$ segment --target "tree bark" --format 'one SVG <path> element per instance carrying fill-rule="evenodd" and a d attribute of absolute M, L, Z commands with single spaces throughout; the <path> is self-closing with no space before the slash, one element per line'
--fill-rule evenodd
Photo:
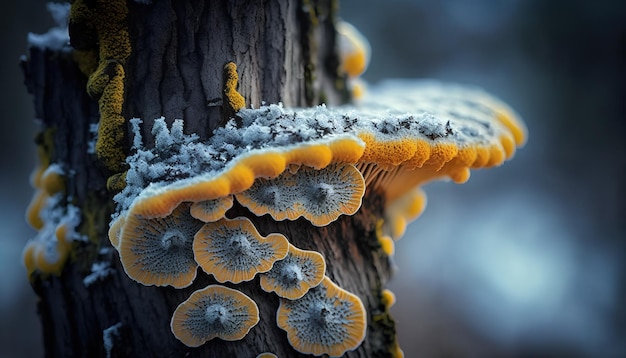
<path fill-rule="evenodd" d="M 112 174 L 87 149 L 92 136 L 89 127 L 100 119 L 98 102 L 86 94 L 87 79 L 81 72 L 71 53 L 31 48 L 28 60 L 23 65 L 27 87 L 34 97 L 36 114 L 42 124 L 41 138 L 47 135 L 53 139 L 44 151 L 51 162 L 63 163 L 71 174 L 66 179 L 65 200 L 82 209 L 80 232 L 90 239 L 86 242 L 74 242 L 71 255 L 60 276 L 36 273 L 31 276 L 32 286 L 40 298 L 38 309 L 42 322 L 46 355 L 53 357 L 136 356 L 253 357 L 262 352 L 271 352 L 280 357 L 302 356 L 289 345 L 286 333 L 276 326 L 277 297 L 260 289 L 258 276 L 250 282 L 232 285 L 252 298 L 259 305 L 260 321 L 242 341 L 228 342 L 216 338 L 197 348 L 186 347 L 172 335 L 169 325 L 174 309 L 194 291 L 217 282 L 200 271 L 192 286 L 182 289 L 144 286 L 128 278 L 107 238 L 108 222 L 113 209 L 112 194 L 106 190 L 107 177 Z M 235 62 L 239 70 L 239 90 L 249 106 L 281 102 L 288 106 L 311 106 L 319 103 L 340 104 L 349 99 L 343 76 L 338 72 L 339 60 L 336 52 L 334 27 L 337 5 L 333 0 L 306 1 L 197 1 L 155 0 L 149 5 L 128 1 L 127 23 L 132 51 L 125 63 L 123 118 L 142 117 L 144 145 L 153 146 L 150 130 L 154 119 L 163 116 L 170 123 L 177 118 L 184 119 L 185 131 L 205 139 L 227 119 L 223 101 L 223 66 L 228 62 Z M 376 235 L 377 218 L 382 217 L 383 204 L 381 194 L 367 190 L 361 209 L 351 217 L 343 216 L 328 226 L 319 228 L 303 220 L 277 222 L 267 215 L 258 218 L 237 203 L 228 213 L 228 217 L 245 216 L 251 219 L 261 234 L 282 233 L 297 247 L 322 253 L 327 261 L 327 275 L 340 286 L 361 298 L 368 313 L 367 335 L 363 344 L 345 355 L 349 357 L 391 357 L 395 341 L 395 327 L 382 298 L 382 291 L 392 272 L 389 259 L 382 251 Z M 87 287 L 83 282 L 94 262 L 110 262 L 115 272 Z M 113 345 L 107 353 L 103 331 L 119 323 L 119 330 L 108 337 Z M 127 153 L 132 140 L 125 124 L 123 147 Z M 104 6 L 105 1 L 98 0 L 89 6 Z"/>

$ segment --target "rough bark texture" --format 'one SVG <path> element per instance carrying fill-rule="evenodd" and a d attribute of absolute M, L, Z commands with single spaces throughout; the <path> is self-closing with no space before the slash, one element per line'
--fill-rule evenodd
<path fill-rule="evenodd" d="M 169 324 L 174 309 L 194 291 L 216 281 L 200 271 L 192 286 L 182 289 L 143 286 L 128 278 L 107 238 L 108 220 L 113 207 L 110 195 L 105 189 L 106 173 L 86 148 L 90 139 L 89 124 L 98 122 L 98 104 L 85 93 L 86 78 L 79 71 L 70 54 L 32 49 L 29 58 L 23 65 L 27 86 L 34 97 L 37 117 L 41 119 L 43 132 L 53 130 L 53 145 L 48 154 L 53 162 L 66 163 L 73 173 L 66 181 L 67 197 L 84 212 L 80 231 L 90 237 L 89 243 L 75 243 L 71 257 L 60 276 L 32 275 L 33 288 L 40 297 L 38 308 L 42 320 L 46 355 L 52 357 L 87 357 L 106 356 L 102 330 L 121 322 L 119 333 L 112 335 L 112 356 L 254 357 L 261 352 L 272 352 L 281 357 L 299 356 L 288 343 L 286 334 L 276 326 L 277 296 L 261 291 L 257 277 L 249 283 L 228 286 L 241 290 L 258 303 L 261 320 L 242 341 L 228 342 L 216 339 L 198 348 L 187 348 L 171 334 Z M 133 52 L 126 65 L 125 118 L 140 117 L 146 122 L 144 138 L 150 138 L 151 120 L 164 115 L 168 121 L 184 117 L 186 130 L 206 137 L 216 127 L 222 124 L 222 68 L 226 62 L 233 61 L 239 66 L 240 90 L 249 105 L 281 101 L 288 105 L 303 106 L 324 102 L 339 103 L 347 98 L 337 72 L 338 61 L 334 49 L 334 2 L 180 1 L 157 0 L 149 6 L 129 2 L 129 24 Z M 250 218 L 263 236 L 276 231 L 282 233 L 297 247 L 321 252 L 326 259 L 328 276 L 342 287 L 360 297 L 368 311 L 368 330 L 365 342 L 356 350 L 345 355 L 351 357 L 388 357 L 395 338 L 394 325 L 381 301 L 381 292 L 391 274 L 391 267 L 376 238 L 375 227 L 383 207 L 380 194 L 367 191 L 361 211 L 353 216 L 343 217 L 326 227 L 318 228 L 303 220 L 276 222 L 268 216 L 256 217 L 237 204 L 227 216 L 245 215 Z M 94 261 L 110 261 L 116 272 L 87 287 L 82 283 Z"/>

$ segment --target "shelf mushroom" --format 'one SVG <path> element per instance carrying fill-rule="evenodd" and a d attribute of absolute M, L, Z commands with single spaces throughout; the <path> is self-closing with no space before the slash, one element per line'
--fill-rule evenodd
<path fill-rule="evenodd" d="M 232 195 L 228 195 L 223 197 L 211 200 L 207 200 L 195 202 L 191 205 L 190 212 L 192 216 L 204 222 L 213 222 L 218 220 L 224 217 L 227 210 L 231 208 L 233 204 L 233 199 Z"/>
<path fill-rule="evenodd" d="M 326 264 L 322 255 L 315 251 L 302 250 L 290 244 L 287 256 L 281 260 L 275 262 L 271 270 L 260 275 L 260 284 L 262 289 L 267 292 L 274 292 L 280 297 L 293 300 L 300 298 L 311 288 L 315 287 L 321 283 L 324 277 L 326 268 Z"/>
<path fill-rule="evenodd" d="M 145 285 L 170 286 L 181 288 L 189 286 L 195 280 L 198 265 L 194 260 L 192 247 L 194 234 L 200 229 L 202 222 L 192 217 L 189 212 L 189 204 L 182 204 L 168 216 L 164 218 L 143 219 L 133 216 L 124 218 L 122 236 L 119 241 L 118 248 L 122 264 L 127 275 L 136 281 Z"/>
<path fill-rule="evenodd" d="M 321 169 L 316 169 L 304 166 L 287 171 L 273 179 L 259 179 L 246 191 L 236 194 L 237 200 L 255 214 L 259 216 L 269 213 L 275 220 L 280 221 L 285 219 L 294 220 L 300 217 L 304 217 L 315 226 L 325 226 L 334 221 L 341 215 L 352 215 L 360 208 L 362 197 L 365 191 L 365 184 L 361 174 L 354 165 L 342 163 L 330 165 Z"/>
<path fill-rule="evenodd" d="M 193 292 L 189 298 L 177 307 L 171 320 L 170 327 L 175 337 L 188 347 L 198 347 L 208 341 L 217 338 L 228 341 L 240 340 L 259 322 L 259 311 L 255 302 L 240 291 L 219 285 L 210 285 L 203 289 Z"/>
<path fill-rule="evenodd" d="M 342 356 L 345 352 L 356 349 L 362 342 L 365 337 L 367 325 L 365 308 L 358 297 L 340 288 L 326 276 L 320 285 L 308 291 L 302 298 L 294 300 L 281 299 L 277 314 L 277 323 L 279 327 L 287 332 L 288 339 L 293 348 L 302 354 L 312 354 L 318 356 L 326 354 L 332 357 Z"/>
<path fill-rule="evenodd" d="M 256 274 L 269 271 L 277 260 L 281 260 L 288 254 L 289 244 L 285 236 L 278 234 L 271 234 L 266 237 L 262 237 L 249 219 L 241 217 L 233 219 L 225 219 L 215 222 L 207 223 L 196 233 L 193 245 L 193 252 L 196 261 L 205 272 L 214 276 L 217 281 L 222 283 L 228 281 L 234 283 L 252 280 Z"/>

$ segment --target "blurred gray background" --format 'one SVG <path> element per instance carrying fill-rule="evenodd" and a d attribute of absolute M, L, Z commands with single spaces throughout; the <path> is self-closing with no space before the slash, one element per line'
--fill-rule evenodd
<path fill-rule="evenodd" d="M 478 85 L 506 101 L 521 114 L 528 124 L 530 135 L 526 147 L 518 151 L 514 160 L 500 168 L 474 172 L 468 184 L 436 183 L 425 187 L 429 200 L 425 213 L 409 227 L 405 236 L 396 245 L 397 273 L 389 286 L 399 298 L 392 311 L 397 320 L 400 345 L 407 357 L 626 357 L 625 269 L 626 249 L 626 157 L 626 66 L 626 3 L 620 1 L 508 0 L 354 0 L 341 2 L 341 16 L 362 31 L 372 44 L 372 60 L 364 78 L 372 84 L 386 78 L 429 78 Z M 24 221 L 24 212 L 32 194 L 27 178 L 35 163 L 32 99 L 27 93 L 18 64 L 20 55 L 25 54 L 27 32 L 43 33 L 52 25 L 43 0 L 5 2 L 1 16 L 2 60 L 2 118 L 0 169 L 0 269 L 5 275 L 0 282 L 0 357 L 34 357 L 43 355 L 40 327 L 36 315 L 36 298 L 30 289 L 21 260 L 21 249 L 34 232 Z"/>

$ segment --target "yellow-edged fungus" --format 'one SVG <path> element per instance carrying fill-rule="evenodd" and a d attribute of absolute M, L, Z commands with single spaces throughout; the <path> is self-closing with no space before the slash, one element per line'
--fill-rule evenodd
<path fill-rule="evenodd" d="M 44 223 L 40 215 L 40 213 L 44 206 L 49 196 L 44 190 L 38 188 L 35 192 L 26 210 L 26 220 L 30 226 L 36 230 L 43 229 Z"/>
<path fill-rule="evenodd" d="M 421 188 L 417 187 L 405 193 L 386 207 L 384 212 L 385 220 L 382 229 L 383 236 L 387 235 L 394 239 L 398 239 L 404 235 L 407 224 L 419 217 L 425 208 L 427 199 L 425 193 Z"/>
<path fill-rule="evenodd" d="M 189 204 L 182 204 L 168 216 L 164 218 L 142 219 L 136 216 L 125 216 L 118 247 L 121 261 L 125 271 L 130 278 L 145 285 L 170 286 L 181 288 L 189 286 L 195 280 L 198 265 L 195 261 L 192 247 L 194 235 L 202 227 L 202 222 L 192 217 L 189 212 Z"/>
<path fill-rule="evenodd" d="M 293 300 L 300 298 L 311 288 L 315 287 L 320 284 L 324 277 L 326 268 L 326 264 L 322 255 L 315 251 L 301 250 L 290 244 L 287 256 L 281 260 L 275 262 L 271 270 L 260 275 L 260 284 L 262 289 L 267 292 L 274 292 L 280 297 Z"/>
<path fill-rule="evenodd" d="M 254 301 L 240 291 L 232 289 L 219 285 L 210 285 L 203 289 L 193 292 L 189 298 L 178 306 L 173 315 L 170 326 L 175 337 L 188 347 L 197 347 L 215 338 L 219 338 L 226 341 L 233 341 L 242 339 L 259 321 L 259 310 Z"/>
<path fill-rule="evenodd" d="M 338 36 L 338 45 L 341 65 L 341 69 L 348 77 L 353 78 L 359 76 L 365 71 L 369 62 L 371 54 L 371 49 L 368 41 L 354 26 L 344 21 L 339 21 L 336 25 Z"/>
<path fill-rule="evenodd" d="M 116 248 L 119 248 L 120 239 L 125 222 L 125 214 L 120 214 L 119 216 L 111 221 L 108 233 L 109 240 L 112 246 Z"/>
<path fill-rule="evenodd" d="M 308 291 L 302 298 L 294 300 L 280 299 L 280 303 L 277 313 L 277 323 L 280 328 L 286 331 L 289 342 L 294 349 L 303 354 L 312 354 L 318 356 L 326 354 L 332 357 L 342 356 L 345 352 L 356 349 L 365 338 L 367 326 L 367 315 L 361 300 L 355 295 L 340 288 L 326 276 L 320 285 Z"/>
<path fill-rule="evenodd" d="M 236 194 L 237 200 L 255 214 L 260 216 L 268 213 L 276 220 L 294 220 L 302 216 L 317 226 L 324 226 L 335 220 L 342 214 L 352 215 L 361 207 L 361 200 L 365 190 L 365 185 L 362 175 L 352 164 L 332 164 L 324 168 L 318 170 L 308 167 L 301 167 L 296 171 L 286 171 L 276 178 L 267 180 L 259 179 L 246 191 Z"/>
<path fill-rule="evenodd" d="M 256 274 L 269 271 L 277 260 L 281 260 L 286 256 L 289 249 L 289 244 L 286 238 L 280 234 L 271 234 L 266 237 L 262 237 L 249 219 L 241 217 L 233 219 L 222 219 L 218 221 L 204 224 L 194 237 L 193 248 L 194 256 L 196 261 L 206 273 L 213 275 L 218 282 L 227 282 L 238 283 L 251 280 Z"/>
<path fill-rule="evenodd" d="M 192 216 L 204 222 L 213 222 L 218 220 L 224 217 L 227 210 L 231 208 L 233 204 L 233 199 L 232 195 L 230 195 L 215 199 L 196 202 L 191 205 L 190 212 Z"/>
<path fill-rule="evenodd" d="M 234 160 L 232 164 L 217 174 L 202 175 L 186 180 L 182 180 L 154 190 L 147 190 L 134 201 L 129 216 L 137 215 L 145 218 L 164 217 L 170 214 L 172 210 L 183 202 L 196 202 L 215 199 L 240 192 L 249 189 L 257 178 L 274 178 L 283 172 L 290 163 L 297 165 L 315 163 L 321 164 L 316 156 L 319 152 L 328 150 L 328 156 L 332 162 L 343 162 L 352 163 L 356 162 L 363 152 L 363 145 L 361 141 L 353 137 L 340 136 L 313 144 L 309 143 L 299 146 L 287 146 L 270 151 L 260 150 L 249 152 Z M 327 149 L 321 151 L 322 146 Z"/>

